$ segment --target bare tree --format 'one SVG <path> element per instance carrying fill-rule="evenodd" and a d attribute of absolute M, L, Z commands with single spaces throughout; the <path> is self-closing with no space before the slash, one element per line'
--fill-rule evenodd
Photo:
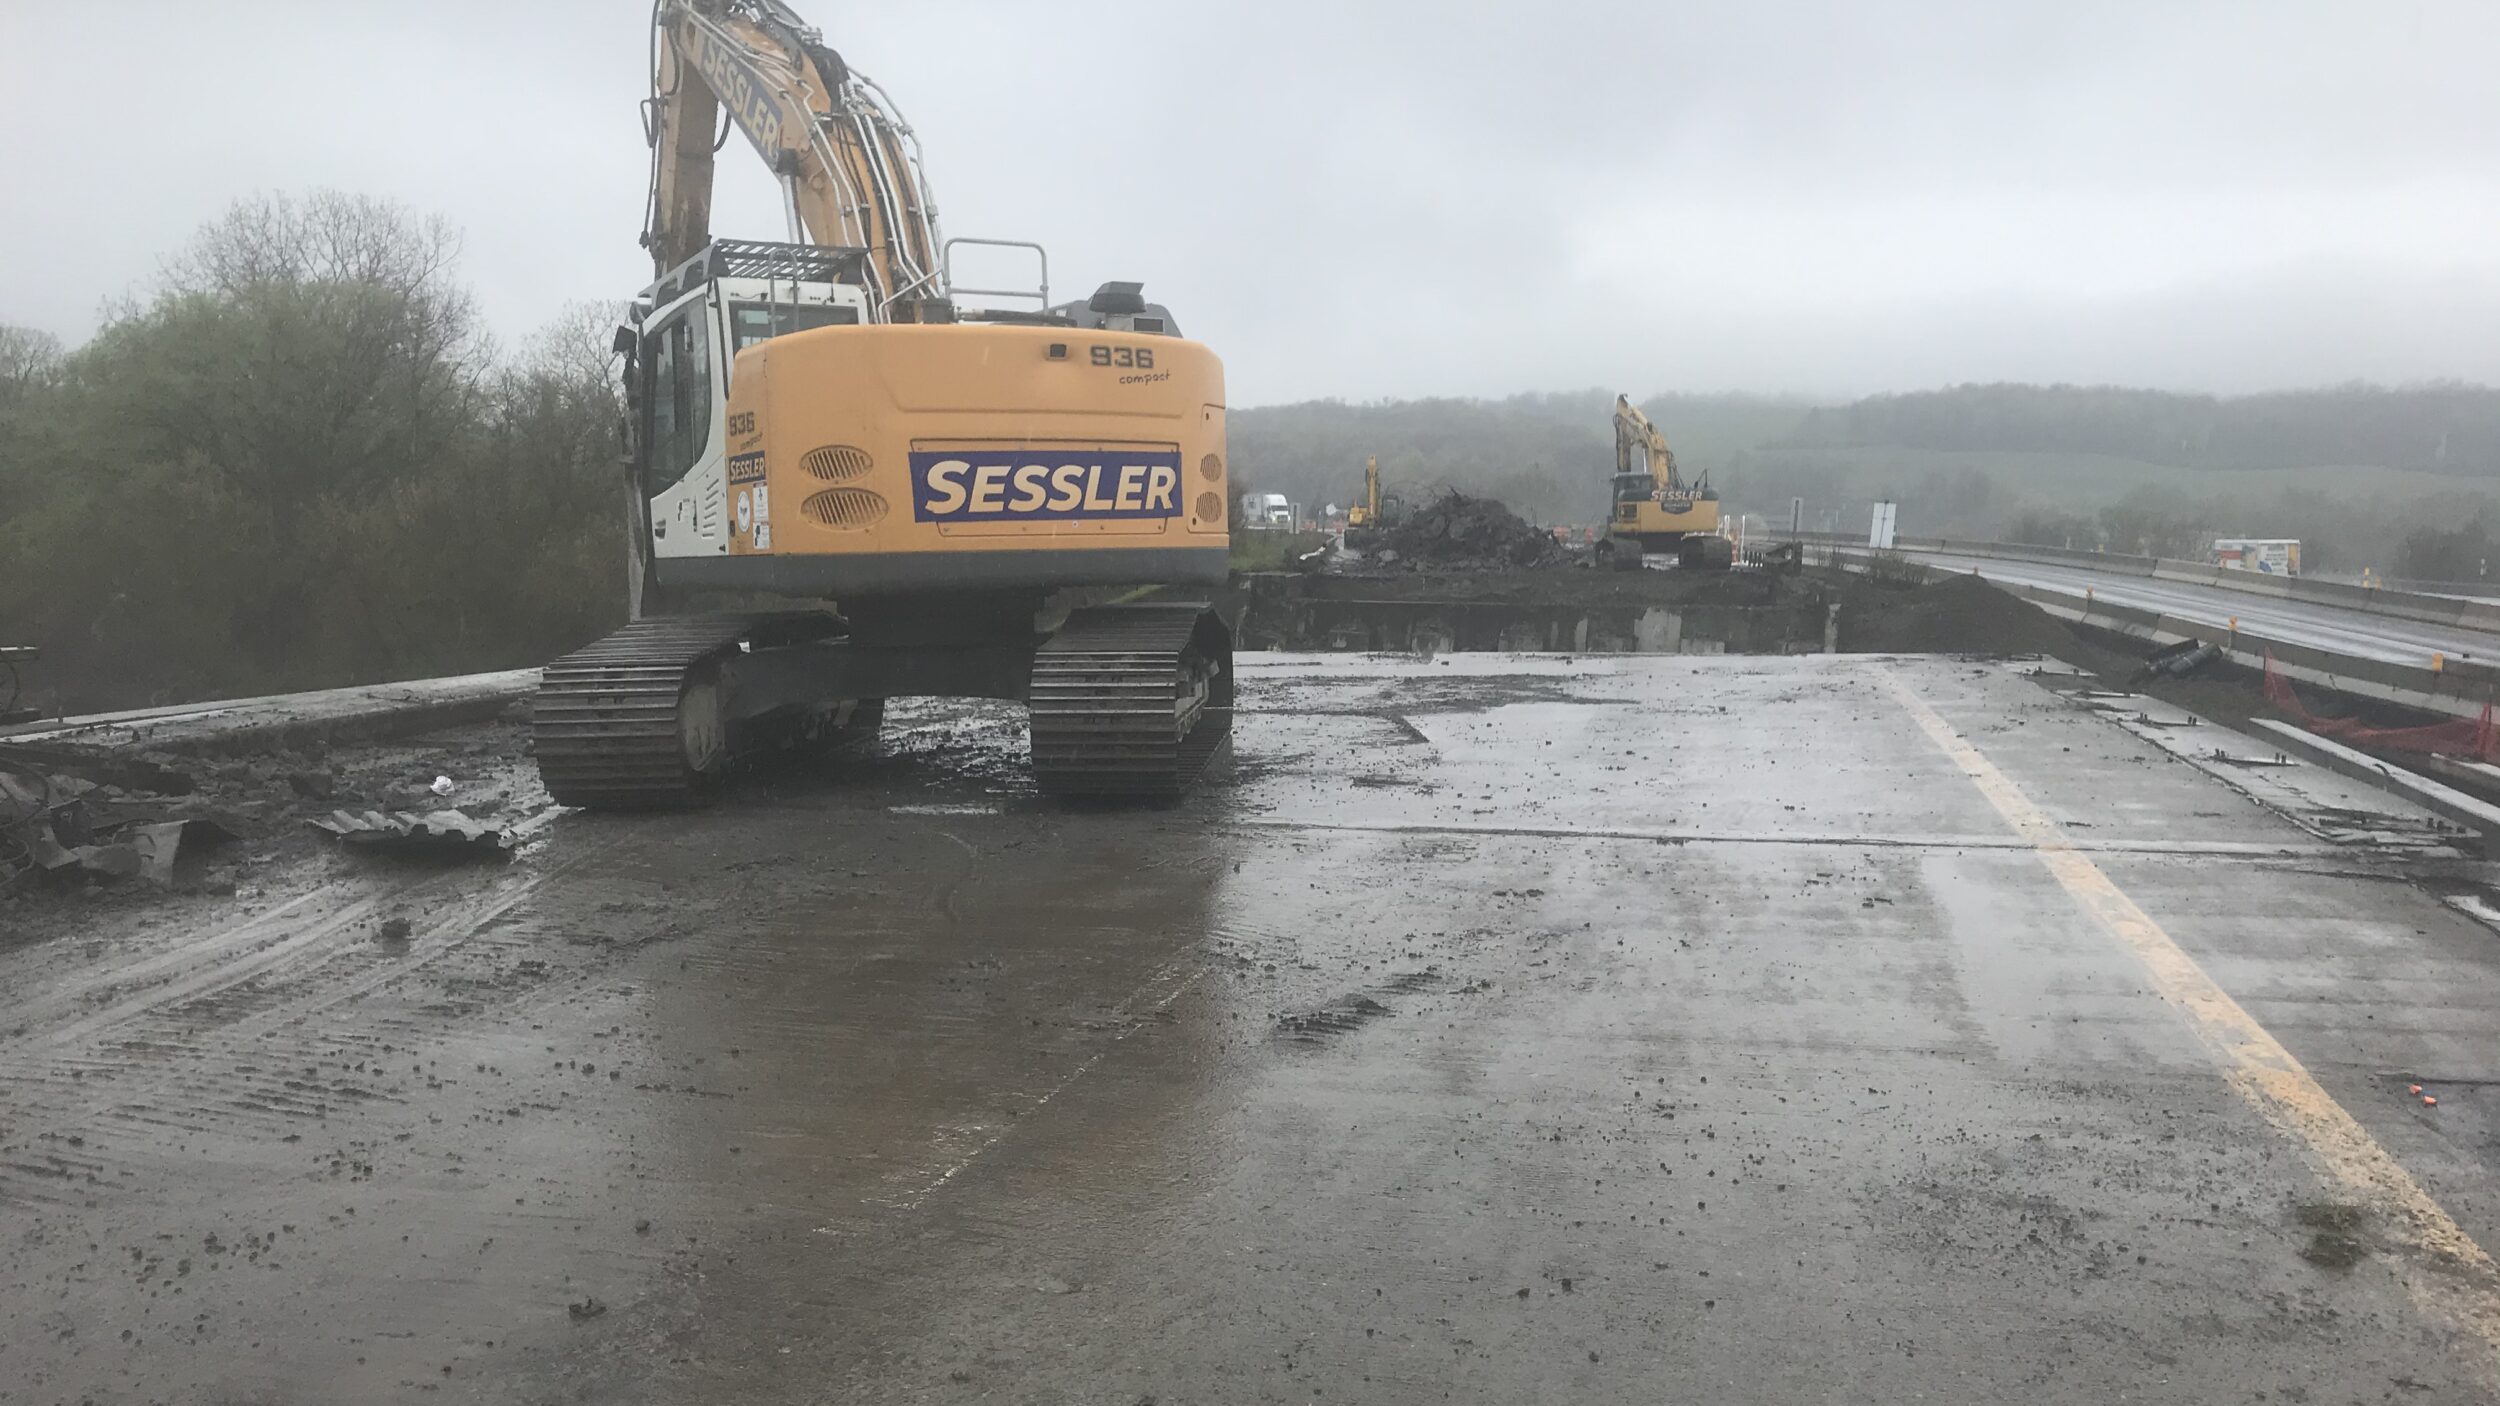
<path fill-rule="evenodd" d="M 97 339 L 130 422 L 153 431 L 154 447 L 192 462 L 274 507 L 283 531 L 302 505 L 332 492 L 377 490 L 418 475 L 463 433 L 488 351 L 467 293 L 452 276 L 459 240 L 447 224 L 368 197 L 320 191 L 299 199 L 264 195 L 237 204 L 169 263 L 155 299 L 111 323 Z"/>
<path fill-rule="evenodd" d="M 299 198 L 263 193 L 240 201 L 200 230 L 190 246 L 165 263 L 165 285 L 170 291 L 236 294 L 267 284 L 347 283 L 379 288 L 457 309 L 465 330 L 469 312 L 467 296 L 453 279 L 461 242 L 456 229 L 440 216 L 422 216 L 394 202 L 335 190 L 317 190 Z"/>
<path fill-rule="evenodd" d="M 582 299 L 568 304 L 521 344 L 510 365 L 529 374 L 543 374 L 577 386 L 616 386 L 620 359 L 614 348 L 614 334 L 624 315 L 624 303 Z"/>
<path fill-rule="evenodd" d="M 28 327 L 0 324 L 0 413 L 9 412 L 25 402 L 32 395 L 59 382 L 65 357 L 61 342 L 50 333 Z"/>

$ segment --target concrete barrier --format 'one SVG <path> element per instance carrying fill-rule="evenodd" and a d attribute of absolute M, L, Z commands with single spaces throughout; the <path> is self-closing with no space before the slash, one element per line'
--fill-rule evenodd
<path fill-rule="evenodd" d="M 0 747 L 11 741 L 92 748 L 142 748 L 184 752 L 240 752 L 400 736 L 481 720 L 534 693 L 540 670 L 529 669 L 133 710 L 35 723 L 0 731 Z"/>

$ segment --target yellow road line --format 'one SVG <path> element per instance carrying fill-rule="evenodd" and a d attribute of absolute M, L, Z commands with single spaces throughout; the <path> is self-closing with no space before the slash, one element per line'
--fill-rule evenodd
<path fill-rule="evenodd" d="M 1961 769 L 2076 902 L 2140 959 L 2161 995 L 2184 1013 L 2197 1036 L 2220 1060 L 2229 1085 L 2278 1131 L 2296 1140 L 2320 1173 L 2353 1200 L 2375 1211 L 2400 1241 L 2420 1253 L 2421 1263 L 2399 1267 L 2399 1277 L 2417 1304 L 2435 1318 L 2500 1353 L 2500 1272 L 2489 1255 L 2319 1083 L 2295 1058 L 2066 837 L 2062 828 L 1889 668 L 1881 670 L 1883 681 L 1930 739 Z M 2485 1355 L 2477 1363 L 2486 1384 L 2500 1382 L 2500 1361 Z"/>

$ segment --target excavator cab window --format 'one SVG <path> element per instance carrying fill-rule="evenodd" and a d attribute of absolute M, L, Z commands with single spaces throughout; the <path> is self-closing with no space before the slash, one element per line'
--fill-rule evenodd
<path fill-rule="evenodd" d="M 860 322 L 856 308 L 841 305 L 776 303 L 772 304 L 737 303 L 730 305 L 732 356 L 759 342 L 792 332 L 836 325 L 850 325 Z"/>
<path fill-rule="evenodd" d="M 647 370 L 645 455 L 646 493 L 655 495 L 678 483 L 700 458 L 708 442 L 712 406 L 711 369 L 703 303 L 699 301 L 646 337 L 643 361 Z"/>

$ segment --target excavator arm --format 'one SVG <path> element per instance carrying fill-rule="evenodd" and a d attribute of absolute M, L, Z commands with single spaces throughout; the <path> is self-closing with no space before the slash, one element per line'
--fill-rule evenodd
<path fill-rule="evenodd" d="M 647 127 L 654 154 L 646 243 L 661 274 L 701 252 L 710 239 L 709 219 L 719 110 L 742 132 L 781 183 L 796 237 L 824 246 L 862 249 L 874 320 L 912 320 L 912 305 L 945 296 L 936 215 L 912 131 L 876 84 L 853 70 L 780 0 L 659 0 L 655 8 L 654 90 Z"/>
<path fill-rule="evenodd" d="M 1676 491 L 1686 487 L 1679 475 L 1674 454 L 1657 428 L 1625 395 L 1619 395 L 1614 414 L 1618 475 L 1649 474 L 1659 490 Z"/>

